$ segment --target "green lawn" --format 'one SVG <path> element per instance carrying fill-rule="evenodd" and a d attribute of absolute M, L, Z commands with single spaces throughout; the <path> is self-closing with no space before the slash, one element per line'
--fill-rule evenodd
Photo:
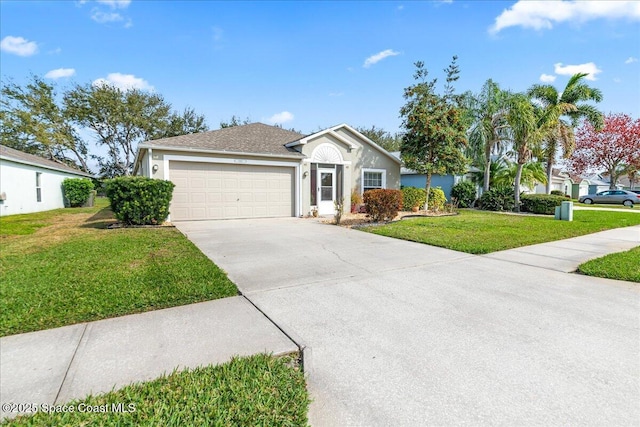
<path fill-rule="evenodd" d="M 593 207 L 598 208 L 608 208 L 626 210 L 639 210 L 640 206 L 636 205 L 635 207 L 628 207 L 621 204 L 593 204 L 589 205 L 581 203 L 580 203 L 576 201 L 574 204 L 575 206 L 589 208 Z"/>
<path fill-rule="evenodd" d="M 364 227 L 360 230 L 382 235 L 412 241 L 474 254 L 480 254 L 579 236 L 609 229 L 640 224 L 640 215 L 632 212 L 594 211 L 574 211 L 574 222 L 555 220 L 551 217 L 503 214 L 491 212 L 471 210 L 461 210 L 459 215 L 455 216 L 432 217 L 407 219 L 381 226 Z"/>
<path fill-rule="evenodd" d="M 309 399 L 303 374 L 291 358 L 276 358 L 266 355 L 258 355 L 245 358 L 236 358 L 224 365 L 204 367 L 171 374 L 149 382 L 130 385 L 119 390 L 69 403 L 77 411 L 72 413 L 49 413 L 39 412 L 34 415 L 20 417 L 1 424 L 12 427 L 24 426 L 187 426 L 306 426 Z M 78 412 L 87 408 L 111 408 L 118 405 L 135 411 L 126 413 L 109 411 L 105 413 Z"/>
<path fill-rule="evenodd" d="M 173 228 L 106 229 L 106 225 L 114 222 L 111 212 L 102 200 L 95 208 L 65 209 L 44 213 L 3 217 L 0 221 L 0 275 L 2 279 L 0 290 L 0 336 L 52 328 L 81 322 L 90 321 L 237 295 L 237 289 L 227 276 L 178 231 Z"/>
<path fill-rule="evenodd" d="M 640 283 L 640 246 L 625 252 L 609 254 L 603 257 L 592 260 L 580 265 L 578 271 L 586 275 L 614 279 L 636 282 Z"/>

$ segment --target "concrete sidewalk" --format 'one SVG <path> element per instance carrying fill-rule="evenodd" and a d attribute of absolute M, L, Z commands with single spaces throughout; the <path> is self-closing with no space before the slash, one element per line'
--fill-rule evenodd
<path fill-rule="evenodd" d="M 627 250 L 640 245 L 640 226 L 630 226 L 632 227 L 619 228 L 573 238 L 512 249 L 488 254 L 484 257 L 564 272 L 575 272 L 579 265 L 592 259 L 604 256 L 608 254 Z"/>
<path fill-rule="evenodd" d="M 152 379 L 174 370 L 227 362 L 235 355 L 243 356 L 266 352 L 277 355 L 298 352 L 298 347 L 248 301 L 244 297 L 239 296 L 212 301 L 52 329 L 0 338 L 0 403 L 61 404 L 70 400 L 108 391 L 128 384 Z M 18 415 L 2 411 L 0 419 Z"/>

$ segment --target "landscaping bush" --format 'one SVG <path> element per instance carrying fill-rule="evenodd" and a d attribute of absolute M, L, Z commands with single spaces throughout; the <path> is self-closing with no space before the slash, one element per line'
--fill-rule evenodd
<path fill-rule="evenodd" d="M 553 190 L 549 193 L 552 195 L 563 196 L 564 198 L 564 194 L 565 195 L 563 191 L 559 190 Z"/>
<path fill-rule="evenodd" d="M 457 201 L 458 206 L 462 208 L 471 207 L 473 203 L 476 198 L 476 186 L 472 182 L 468 181 L 462 181 L 455 184 L 452 188 L 451 193 L 451 197 Z"/>
<path fill-rule="evenodd" d="M 364 201 L 367 213 L 371 217 L 374 222 L 389 221 L 393 219 L 402 208 L 403 204 L 402 193 L 400 190 L 383 189 L 376 189 L 372 190 L 369 190 L 364 193 Z"/>
<path fill-rule="evenodd" d="M 512 187 L 508 186 L 497 186 L 482 194 L 479 200 L 479 206 L 481 210 L 500 211 L 512 211 L 515 206 L 515 200 Z"/>
<path fill-rule="evenodd" d="M 350 199 L 351 201 L 351 213 L 357 213 L 363 202 L 363 201 L 362 197 L 358 191 L 354 188 L 351 193 Z"/>
<path fill-rule="evenodd" d="M 428 204 L 428 209 L 434 211 L 439 211 L 443 209 L 445 204 L 447 200 L 443 190 L 439 186 L 430 188 Z"/>
<path fill-rule="evenodd" d="M 402 191 L 403 201 L 403 208 L 406 210 L 410 210 L 415 207 L 419 209 L 423 208 L 426 198 L 426 193 L 425 189 L 421 188 L 411 187 L 403 187 L 401 191 Z"/>
<path fill-rule="evenodd" d="M 562 202 L 567 200 L 564 195 L 546 194 L 525 194 L 521 196 L 521 210 L 524 212 L 529 212 L 539 214 L 555 215 L 555 206 L 560 206 Z"/>
<path fill-rule="evenodd" d="M 71 207 L 80 207 L 88 200 L 94 187 L 94 185 L 90 179 L 80 178 L 66 178 L 62 184 L 64 195 Z"/>
<path fill-rule="evenodd" d="M 174 186 L 173 182 L 141 177 L 120 177 L 106 181 L 106 192 L 111 204 L 114 215 L 118 220 L 130 225 L 150 225 L 162 223 L 167 217 L 169 213 L 169 204 L 171 200 Z"/>

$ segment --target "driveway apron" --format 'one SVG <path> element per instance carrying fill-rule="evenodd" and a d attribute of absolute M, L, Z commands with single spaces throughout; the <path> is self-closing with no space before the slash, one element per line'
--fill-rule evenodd
<path fill-rule="evenodd" d="M 178 228 L 221 268 L 225 269 L 244 294 L 299 344 L 306 346 L 304 363 L 313 400 L 310 410 L 311 424 L 320 425 L 636 425 L 640 424 L 640 293 L 636 284 L 582 276 L 497 258 L 481 257 L 293 218 L 289 219 L 193 222 L 178 223 Z"/>

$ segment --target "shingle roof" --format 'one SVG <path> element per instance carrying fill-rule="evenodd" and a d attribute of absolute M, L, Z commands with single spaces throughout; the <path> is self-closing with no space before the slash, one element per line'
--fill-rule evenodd
<path fill-rule="evenodd" d="M 302 134 L 277 127 L 258 123 L 231 127 L 218 130 L 147 141 L 141 144 L 141 147 L 163 147 L 179 149 L 202 149 L 206 150 L 253 154 L 283 155 L 290 156 L 303 157 L 305 156 L 291 148 L 286 148 L 285 144 L 295 141 L 304 137 Z"/>
<path fill-rule="evenodd" d="M 93 176 L 80 170 L 66 165 L 64 164 L 49 160 L 42 157 L 27 153 L 2 145 L 0 145 L 0 158 L 20 163 L 33 165 L 55 170 L 71 173 L 88 177 L 92 177 Z"/>

